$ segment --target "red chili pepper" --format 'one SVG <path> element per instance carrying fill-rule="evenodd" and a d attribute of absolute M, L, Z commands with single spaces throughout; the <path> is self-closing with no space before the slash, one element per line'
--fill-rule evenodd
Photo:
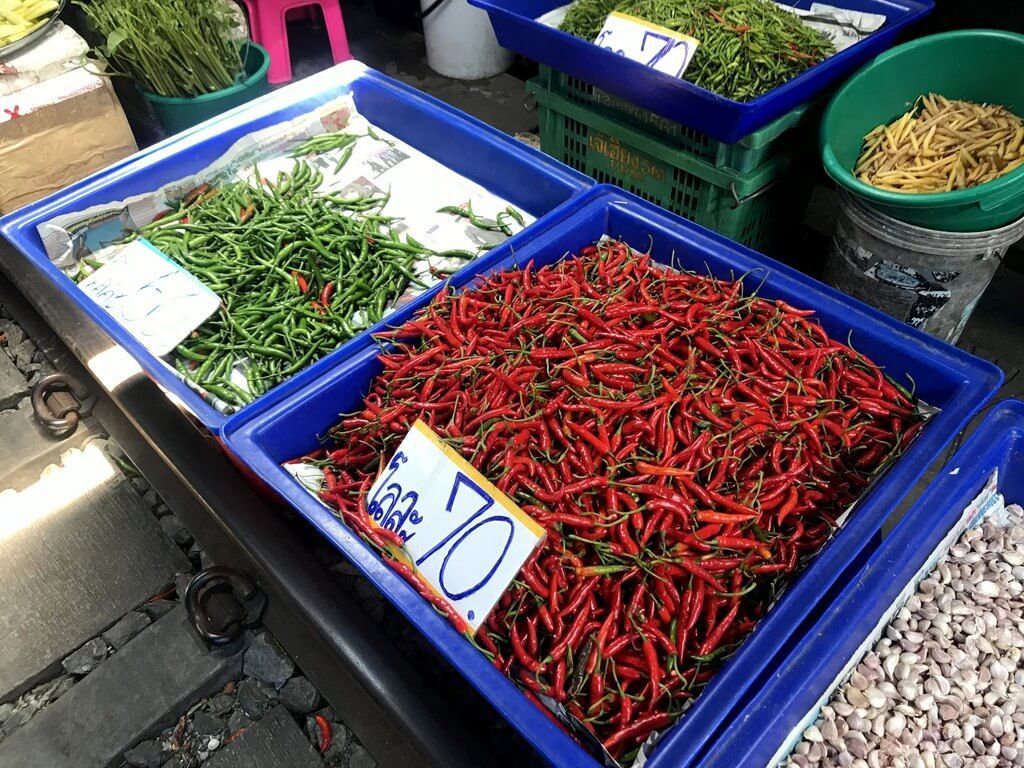
<path fill-rule="evenodd" d="M 334 292 L 335 285 L 333 281 L 329 281 L 324 286 L 320 296 L 319 303 L 325 308 L 329 307 L 330 300 Z"/>
<path fill-rule="evenodd" d="M 318 744 L 319 753 L 324 755 L 331 745 L 332 737 L 332 730 L 329 722 L 323 714 L 317 714 L 314 719 L 317 730 Z"/>
<path fill-rule="evenodd" d="M 517 660 L 528 670 L 534 673 L 538 673 L 543 670 L 545 665 L 539 662 L 528 654 L 523 644 L 523 641 L 513 623 L 510 636 L 513 650 Z"/>
<path fill-rule="evenodd" d="M 699 579 L 707 583 L 718 591 L 723 592 L 727 591 L 724 585 L 720 583 L 717 579 L 698 564 L 685 556 L 675 561 L 681 568 L 689 572 Z"/>
<path fill-rule="evenodd" d="M 740 608 L 740 602 L 735 602 L 730 610 L 707 637 L 705 641 L 700 647 L 698 651 L 698 655 L 705 655 L 710 653 L 717 648 L 721 640 L 725 633 L 735 620 Z"/>
<path fill-rule="evenodd" d="M 547 537 L 492 611 L 476 641 L 528 693 L 556 697 L 618 756 L 641 742 L 651 731 L 673 722 L 722 662 L 693 660 L 740 642 L 768 609 L 757 583 L 793 572 L 826 541 L 839 514 L 857 498 L 889 454 L 897 454 L 922 424 L 911 401 L 886 380 L 879 367 L 830 337 L 806 311 L 744 294 L 740 283 L 667 270 L 621 243 L 603 241 L 579 257 L 481 278 L 457 294 L 443 289 L 427 309 L 401 327 L 384 332 L 380 374 L 367 387 L 363 404 L 330 432 L 328 449 L 308 458 L 325 464 L 323 498 L 349 526 L 386 555 L 401 539 L 376 527 L 366 511 L 365 493 L 413 421 L 420 418 L 547 530 Z M 465 623 L 410 567 L 389 558 L 388 562 L 426 600 L 464 631 Z M 330 301 L 326 285 L 306 300 L 322 308 Z"/>
<path fill-rule="evenodd" d="M 559 660 L 570 646 L 574 646 L 581 636 L 590 614 L 590 605 L 589 601 L 577 615 L 573 623 L 570 627 L 552 648 L 550 652 L 552 659 Z"/>
<path fill-rule="evenodd" d="M 746 514 L 724 513 L 703 510 L 696 513 L 696 518 L 699 522 L 725 524 L 735 524 L 748 522 L 757 518 L 758 514 Z"/>
<path fill-rule="evenodd" d="M 619 653 L 633 642 L 633 638 L 628 635 L 621 635 L 608 643 L 605 652 L 606 656 L 610 658 L 616 657 Z"/>
<path fill-rule="evenodd" d="M 790 489 L 789 493 L 784 504 L 781 506 L 776 514 L 778 521 L 780 525 L 784 522 L 785 518 L 793 511 L 796 506 L 799 496 L 798 490 L 795 487 Z"/>
<path fill-rule="evenodd" d="M 815 314 L 815 310 L 804 310 L 796 308 L 781 300 L 776 300 L 774 304 L 787 314 L 799 317 L 808 317 Z"/>
<path fill-rule="evenodd" d="M 239 218 L 239 223 L 245 223 L 254 215 L 255 211 L 255 206 L 252 204 L 248 204 L 250 205 L 245 206 L 240 209 Z"/>
<path fill-rule="evenodd" d="M 578 435 L 602 454 L 611 452 L 610 446 L 606 442 L 602 441 L 582 426 L 569 422 L 565 423 L 566 432 L 570 432 Z"/>
<path fill-rule="evenodd" d="M 720 536 L 715 539 L 716 544 L 723 547 L 735 549 L 756 549 L 762 546 L 762 542 L 755 539 L 750 539 L 742 537 L 732 536 Z"/>
<path fill-rule="evenodd" d="M 641 647 L 647 667 L 648 674 L 652 685 L 657 683 L 663 677 L 663 673 L 658 662 L 657 654 L 652 643 L 648 638 L 644 637 L 641 643 Z"/>
<path fill-rule="evenodd" d="M 558 614 L 561 619 L 569 615 L 573 615 L 583 604 L 587 600 L 598 584 L 598 579 L 596 576 L 578 584 L 578 585 L 570 597 L 569 601 L 563 609 Z"/>
<path fill-rule="evenodd" d="M 533 564 L 529 564 L 520 571 L 520 575 L 527 583 L 541 598 L 547 598 L 549 593 L 547 589 L 536 574 L 534 573 Z"/>
<path fill-rule="evenodd" d="M 621 726 L 626 726 L 632 719 L 633 702 L 629 696 L 623 696 L 622 699 L 619 712 L 618 721 Z"/>
<path fill-rule="evenodd" d="M 662 713 L 655 713 L 638 719 L 617 731 L 614 735 L 604 741 L 603 746 L 610 751 L 621 745 L 640 740 L 652 731 L 670 724 L 673 719 L 670 715 Z"/>

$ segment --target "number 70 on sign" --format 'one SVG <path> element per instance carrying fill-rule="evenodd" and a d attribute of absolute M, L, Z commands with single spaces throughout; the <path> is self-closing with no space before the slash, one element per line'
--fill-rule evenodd
<path fill-rule="evenodd" d="M 681 77 L 688 67 L 699 42 L 695 38 L 617 11 L 609 14 L 600 33 L 594 41 L 596 45 L 674 77 Z"/>
<path fill-rule="evenodd" d="M 424 423 L 417 420 L 369 491 L 367 510 L 374 524 L 400 535 L 412 565 L 439 595 L 449 602 L 474 632 L 486 619 L 503 592 L 545 536 L 544 530 L 448 445 L 442 442 Z"/>

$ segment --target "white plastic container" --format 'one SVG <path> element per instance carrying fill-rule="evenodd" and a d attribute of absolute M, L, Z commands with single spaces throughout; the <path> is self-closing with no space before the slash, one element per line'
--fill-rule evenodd
<path fill-rule="evenodd" d="M 428 65 L 436 72 L 447 77 L 463 80 L 473 80 L 486 78 L 502 73 L 510 67 L 514 58 L 514 53 L 499 46 L 486 11 L 471 7 L 466 0 L 441 0 L 440 4 L 424 16 L 423 23 Z M 425 13 L 434 4 L 434 0 L 421 0 L 421 8 Z"/>
<path fill-rule="evenodd" d="M 1007 249 L 1024 235 L 1024 218 L 999 229 L 976 233 L 944 232 L 917 227 L 894 219 L 875 210 L 844 192 L 824 273 L 824 281 L 847 294 L 950 343 L 956 343 L 977 303 L 994 276 Z"/>

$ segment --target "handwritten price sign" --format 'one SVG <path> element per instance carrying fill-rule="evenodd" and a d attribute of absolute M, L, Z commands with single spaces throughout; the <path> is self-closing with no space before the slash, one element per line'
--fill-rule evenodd
<path fill-rule="evenodd" d="M 616 11 L 609 14 L 595 44 L 666 74 L 679 78 L 686 70 L 700 42 L 695 38 Z"/>
<path fill-rule="evenodd" d="M 210 317 L 220 304 L 219 297 L 181 267 L 171 261 L 143 238 L 128 244 L 101 267 L 84 279 L 78 286 L 155 355 L 160 356 L 168 354 L 193 330 Z"/>
<path fill-rule="evenodd" d="M 449 446 L 443 443 L 423 422 L 417 420 L 369 492 L 368 512 L 377 525 L 403 536 L 406 551 L 419 573 L 450 603 L 474 631 L 481 625 L 517 573 L 545 536 L 544 530 Z"/>

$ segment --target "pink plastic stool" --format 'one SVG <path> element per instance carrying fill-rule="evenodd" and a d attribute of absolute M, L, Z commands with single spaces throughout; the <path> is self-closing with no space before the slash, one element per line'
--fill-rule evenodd
<path fill-rule="evenodd" d="M 314 5 L 320 6 L 328 36 L 334 62 L 338 63 L 352 58 L 349 48 L 339 0 L 244 0 L 248 9 L 253 39 L 268 50 L 271 60 L 268 75 L 269 84 L 278 84 L 291 80 L 292 74 L 285 17 L 289 10 Z"/>
<path fill-rule="evenodd" d="M 259 39 L 260 35 L 258 13 L 256 0 L 243 0 L 247 10 L 247 16 L 251 37 L 255 43 L 262 44 Z M 298 12 L 292 17 L 313 21 L 314 19 L 314 11 L 311 5 L 306 6 L 301 6 L 296 9 Z"/>

